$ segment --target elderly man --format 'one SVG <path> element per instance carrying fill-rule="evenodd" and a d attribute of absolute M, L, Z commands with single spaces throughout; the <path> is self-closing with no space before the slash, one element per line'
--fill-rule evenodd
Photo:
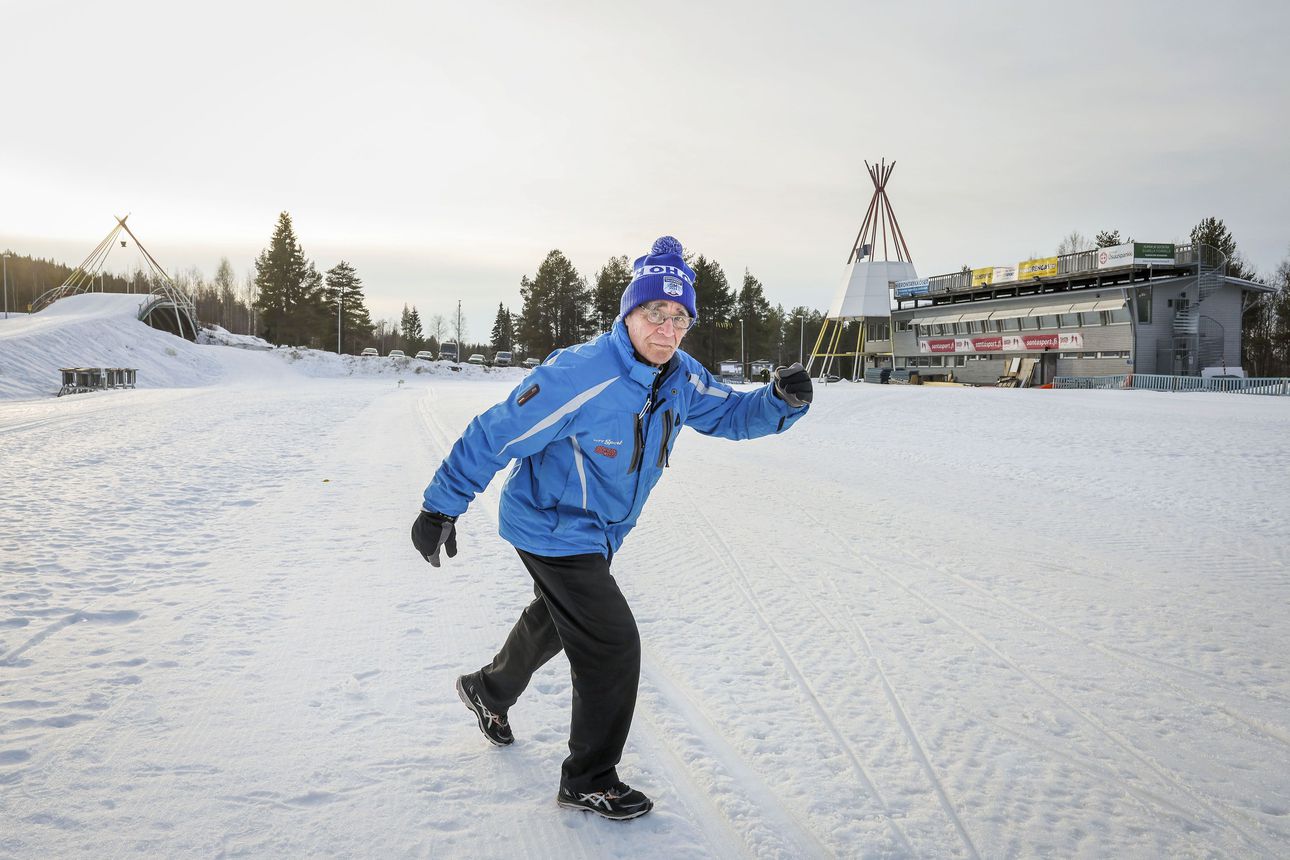
<path fill-rule="evenodd" d="M 503 747 L 515 740 L 506 715 L 540 667 L 563 649 L 570 663 L 573 689 L 570 753 L 563 764 L 557 804 L 614 819 L 636 818 L 653 808 L 649 798 L 620 781 L 617 770 L 634 712 L 640 669 L 640 641 L 634 617 L 610 570 L 611 562 L 666 467 L 680 427 L 688 425 L 705 434 L 741 440 L 784 431 L 806 412 L 812 397 L 811 378 L 799 364 L 777 370 L 771 383 L 750 392 L 735 392 L 678 347 L 697 319 L 693 270 L 684 262 L 679 241 L 663 236 L 636 263 L 612 330 L 584 344 L 555 351 L 503 401 L 474 419 L 443 461 L 425 492 L 422 510 L 412 528 L 413 545 L 437 568 L 441 550 L 456 556 L 455 521 L 500 469 L 517 460 L 501 492 L 499 534 L 514 546 L 534 582 L 535 598 L 525 609 L 491 664 L 457 679 L 456 690 L 490 742 Z"/>

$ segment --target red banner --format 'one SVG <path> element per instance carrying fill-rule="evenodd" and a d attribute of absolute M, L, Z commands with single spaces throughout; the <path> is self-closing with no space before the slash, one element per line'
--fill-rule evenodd
<path fill-rule="evenodd" d="M 1003 348 L 1003 342 L 1002 337 L 986 337 L 974 338 L 971 340 L 974 351 L 978 352 L 1001 351 Z"/>

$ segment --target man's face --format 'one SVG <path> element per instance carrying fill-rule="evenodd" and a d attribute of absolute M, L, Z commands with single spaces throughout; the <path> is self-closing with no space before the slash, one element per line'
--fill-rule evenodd
<path fill-rule="evenodd" d="M 643 304 L 631 311 L 624 320 L 633 348 L 648 362 L 655 365 L 663 365 L 673 356 L 686 332 L 676 328 L 670 317 L 677 315 L 689 316 L 685 306 L 673 301 L 657 300 Z M 667 317 L 661 324 L 652 323 L 646 318 L 649 309 L 655 309 Z"/>

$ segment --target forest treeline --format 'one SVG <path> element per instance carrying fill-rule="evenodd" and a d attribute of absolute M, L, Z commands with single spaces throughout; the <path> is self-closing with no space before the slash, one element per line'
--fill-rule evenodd
<path fill-rule="evenodd" d="M 516 357 L 545 357 L 555 348 L 578 343 L 608 329 L 618 314 L 620 296 L 632 277 L 628 256 L 610 257 L 588 280 L 558 248 L 549 252 L 533 274 L 520 278 L 517 311 L 500 302 L 487 340 L 471 337 L 457 302 L 425 315 L 416 304 L 405 304 L 398 320 L 373 320 L 366 304 L 362 277 L 350 263 L 342 259 L 322 273 L 304 252 L 288 212 L 281 212 L 267 246 L 254 261 L 254 272 L 239 280 L 228 258 L 222 259 L 212 279 L 194 268 L 174 274 L 176 284 L 194 298 L 199 319 L 239 334 L 255 334 L 275 344 L 304 346 L 355 355 L 368 346 L 384 354 L 394 349 L 437 352 L 443 342 L 459 343 L 461 356 L 509 349 Z M 809 355 L 824 321 L 819 309 L 770 303 L 763 283 L 747 268 L 734 284 L 718 261 L 700 252 L 686 257 L 696 274 L 695 287 L 700 321 L 686 337 L 684 349 L 715 373 L 723 360 L 790 362 Z M 1243 363 L 1248 373 L 1260 376 L 1290 375 L 1290 255 L 1269 277 L 1260 277 L 1241 252 L 1221 218 L 1202 219 L 1191 231 L 1190 240 L 1214 246 L 1228 258 L 1228 274 L 1274 286 L 1275 290 L 1252 300 L 1243 312 Z M 40 294 L 67 281 L 74 269 L 60 262 L 7 253 L 8 303 L 11 310 L 25 310 Z M 100 273 L 93 288 L 109 292 L 149 292 L 152 286 L 142 268 L 130 273 Z M 1076 230 L 1062 239 L 1056 250 L 1060 254 L 1130 242 L 1116 230 L 1104 230 L 1089 240 Z M 839 342 L 853 345 L 857 333 L 852 323 Z"/>

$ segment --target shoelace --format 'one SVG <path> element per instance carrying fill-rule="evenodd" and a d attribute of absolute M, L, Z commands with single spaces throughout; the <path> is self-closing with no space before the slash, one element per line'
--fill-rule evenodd
<path fill-rule="evenodd" d="M 485 707 L 477 695 L 475 701 L 481 713 L 487 721 L 489 725 L 495 725 L 501 728 L 508 728 L 506 718 L 495 714 Z"/>
<path fill-rule="evenodd" d="M 605 791 L 579 794 L 579 800 L 582 802 L 589 802 L 594 806 L 599 806 L 603 804 L 606 810 L 612 810 L 611 801 L 618 799 L 619 796 L 613 788 Z"/>

